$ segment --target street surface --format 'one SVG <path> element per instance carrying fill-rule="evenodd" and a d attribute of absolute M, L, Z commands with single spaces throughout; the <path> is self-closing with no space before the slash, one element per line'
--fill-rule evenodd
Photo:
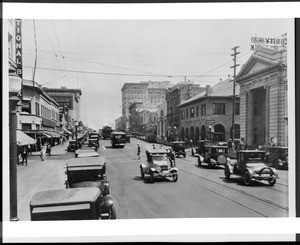
<path fill-rule="evenodd" d="M 224 217 L 228 218 L 243 217 L 288 217 L 288 170 L 278 170 L 279 178 L 274 186 L 270 187 L 267 182 L 256 182 L 251 186 L 245 186 L 242 179 L 233 175 L 229 181 L 224 178 L 224 167 L 207 168 L 206 163 L 199 167 L 197 163 L 197 158 L 193 157 L 189 148 L 186 158 L 176 158 L 176 164 L 178 168 L 178 181 L 174 183 L 171 178 L 157 180 L 153 183 L 149 183 L 147 174 L 142 181 L 140 174 L 140 163 L 146 160 L 145 149 L 153 147 L 150 143 L 133 138 L 124 148 L 112 148 L 109 140 L 100 140 L 99 155 L 106 157 L 107 165 L 107 176 L 110 182 L 110 193 L 113 198 L 117 213 L 117 219 L 179 218 Z M 18 214 L 20 221 L 30 221 L 29 203 L 33 194 L 39 191 L 44 190 L 65 188 L 64 183 L 66 179 L 64 166 L 67 159 L 75 157 L 73 152 L 63 152 L 55 156 L 50 156 L 43 163 L 38 156 L 29 156 L 28 166 L 18 166 Z M 141 160 L 137 159 L 137 142 L 141 147 Z"/>

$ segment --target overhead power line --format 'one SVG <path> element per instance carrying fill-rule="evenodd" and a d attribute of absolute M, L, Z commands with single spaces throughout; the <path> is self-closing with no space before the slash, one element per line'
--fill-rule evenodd
<path fill-rule="evenodd" d="M 103 72 L 91 71 L 73 70 L 69 70 L 53 68 L 45 67 L 35 67 L 38 69 L 47 70 L 58 71 L 62 71 L 78 73 L 89 74 L 110 75 L 125 76 L 141 76 L 146 77 L 144 76 L 162 77 L 174 78 L 177 77 L 185 77 L 183 76 L 189 77 L 193 77 L 198 75 L 169 75 L 159 74 L 151 75 L 139 74 L 121 73 L 113 73 Z M 227 76 L 229 75 L 205 75 L 208 77 L 214 77 Z M 26 67 L 32 67 L 30 66 L 23 66 Z"/>

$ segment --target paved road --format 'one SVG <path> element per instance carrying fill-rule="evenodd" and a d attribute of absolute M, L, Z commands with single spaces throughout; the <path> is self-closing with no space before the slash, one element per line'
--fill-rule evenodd
<path fill-rule="evenodd" d="M 179 169 L 179 177 L 177 183 L 169 179 L 158 181 L 152 184 L 146 179 L 142 180 L 140 176 L 139 164 L 146 159 L 145 149 L 153 145 L 136 139 L 132 139 L 130 143 L 126 144 L 125 148 L 111 148 L 109 140 L 101 140 L 99 151 L 100 154 L 106 157 L 108 165 L 108 175 L 111 185 L 111 193 L 114 198 L 119 219 L 164 218 L 223 217 L 288 217 L 288 171 L 279 171 L 280 178 L 273 188 L 263 182 L 257 182 L 251 187 L 244 186 L 241 179 L 234 177 L 228 181 L 224 177 L 224 171 L 223 167 L 219 167 L 212 169 L 208 169 L 204 164 L 201 168 L 197 164 L 196 158 L 192 157 L 189 150 L 186 158 L 176 158 L 176 164 Z M 142 160 L 137 160 L 137 143 L 141 144 Z"/>
<path fill-rule="evenodd" d="M 242 180 L 235 177 L 229 180 L 224 179 L 224 171 L 222 167 L 208 169 L 204 164 L 201 168 L 197 164 L 196 158 L 192 157 L 189 150 L 186 158 L 176 158 L 176 164 L 179 169 L 179 177 L 177 183 L 167 179 L 159 180 L 152 184 L 147 179 L 141 180 L 139 164 L 146 160 L 145 149 L 153 145 L 133 138 L 124 148 L 111 148 L 109 140 L 100 140 L 99 154 L 107 158 L 107 175 L 111 184 L 110 192 L 113 197 L 117 212 L 117 219 L 176 218 L 223 217 L 288 217 L 288 171 L 279 171 L 279 179 L 273 188 L 261 182 L 249 187 L 243 185 Z M 74 157 L 74 153 L 64 152 L 65 145 L 56 156 L 48 157 L 43 163 L 38 156 L 29 156 L 28 166 L 18 166 L 18 216 L 21 222 L 30 220 L 29 203 L 33 193 L 44 190 L 65 188 L 64 183 L 66 178 L 64 169 L 66 160 Z M 137 160 L 137 143 L 141 144 L 141 160 Z"/>

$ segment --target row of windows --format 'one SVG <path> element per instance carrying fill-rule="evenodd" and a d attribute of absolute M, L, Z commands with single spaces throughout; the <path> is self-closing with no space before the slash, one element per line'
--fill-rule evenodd
<path fill-rule="evenodd" d="M 35 113 L 37 116 L 41 116 L 41 117 L 49 119 L 53 119 L 57 121 L 59 121 L 59 113 L 54 111 L 55 110 L 51 110 L 44 106 L 39 104 L 38 102 L 35 102 Z"/>
<path fill-rule="evenodd" d="M 199 116 L 199 106 L 196 106 L 196 111 L 194 107 L 192 107 L 181 111 L 181 119 L 185 119 L 197 117 Z M 213 115 L 224 115 L 226 114 L 225 107 L 225 103 L 213 103 Z M 239 103 L 235 103 L 235 114 L 238 115 L 239 115 L 240 108 L 240 104 Z M 202 104 L 200 110 L 201 108 L 201 115 L 206 115 L 206 104 Z"/>

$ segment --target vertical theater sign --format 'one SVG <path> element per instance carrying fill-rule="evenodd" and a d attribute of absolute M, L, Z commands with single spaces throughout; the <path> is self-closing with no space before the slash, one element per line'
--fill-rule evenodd
<path fill-rule="evenodd" d="M 16 73 L 21 79 L 23 78 L 22 61 L 22 24 L 21 19 L 16 19 L 15 22 L 15 31 L 16 49 Z"/>

